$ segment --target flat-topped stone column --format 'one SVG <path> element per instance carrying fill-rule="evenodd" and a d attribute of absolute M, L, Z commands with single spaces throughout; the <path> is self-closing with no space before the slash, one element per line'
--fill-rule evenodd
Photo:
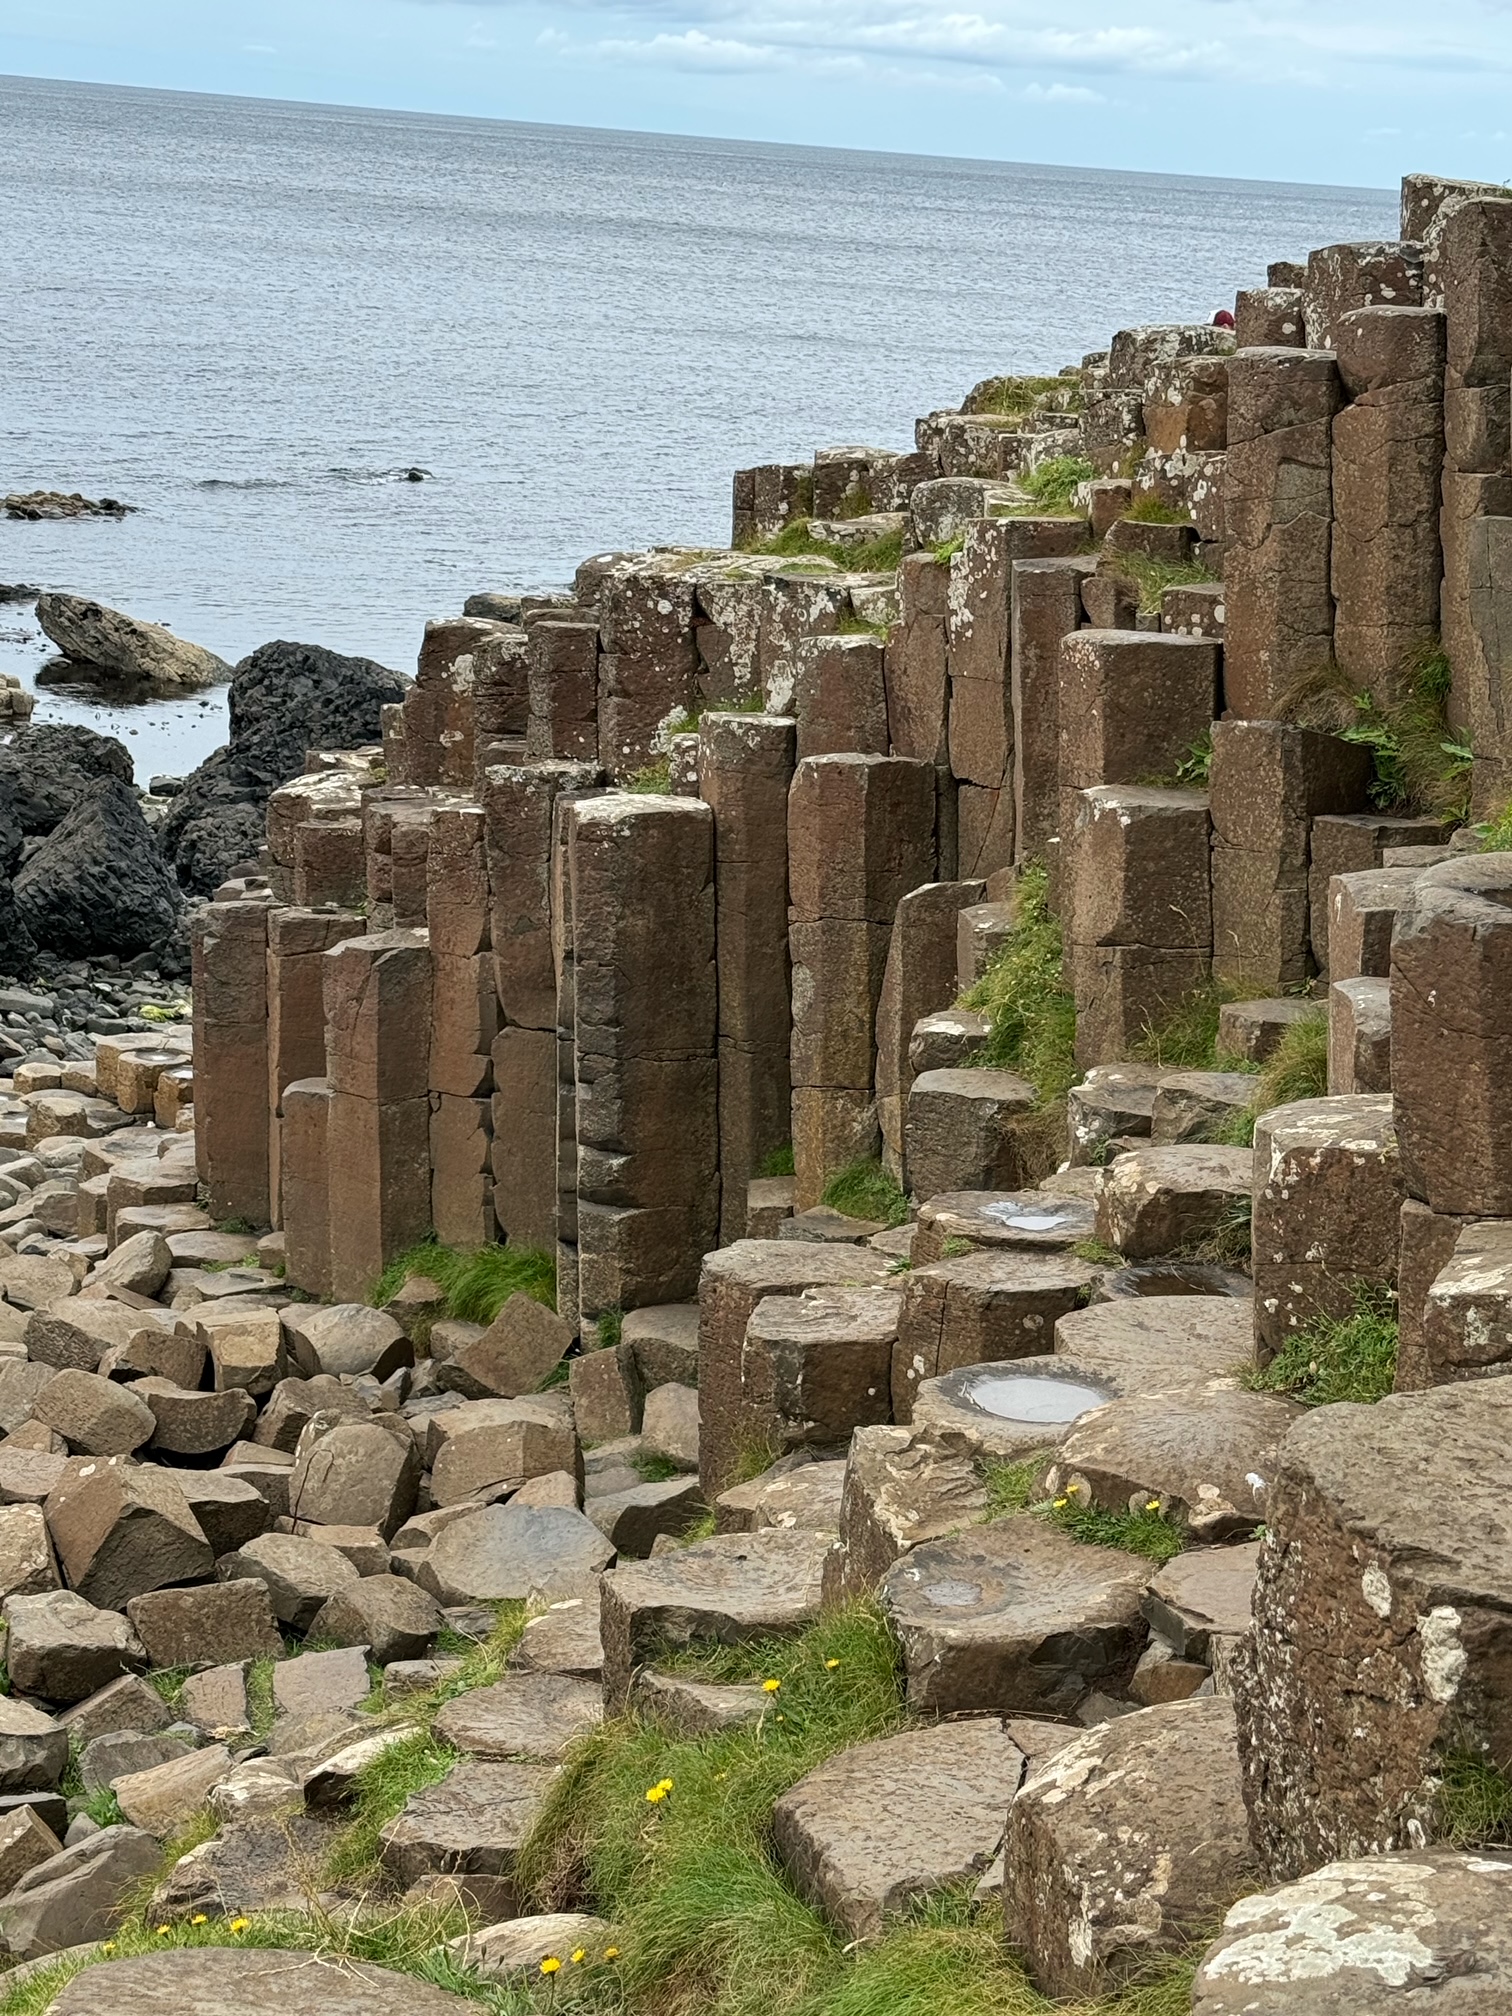
<path fill-rule="evenodd" d="M 1090 557 L 1073 556 L 1050 559 L 1017 560 L 1012 568 L 1011 679 L 1013 737 L 1014 860 L 1021 864 L 1038 860 L 1051 870 L 1052 888 L 1056 885 L 1060 838 L 1059 759 L 1059 653 L 1062 638 L 1082 626 L 1081 585 L 1096 568 Z"/>
<path fill-rule="evenodd" d="M 195 1155 L 200 1181 L 206 1186 L 212 1219 L 241 1218 L 256 1226 L 269 1223 L 268 902 L 249 899 L 208 904 L 191 918 L 192 978 L 196 1099 Z"/>
<path fill-rule="evenodd" d="M 428 856 L 427 915 L 432 964 L 432 1012 L 429 1065 L 432 1225 L 441 1243 L 467 1250 L 494 1239 L 491 1152 L 492 1051 L 498 1032 L 498 1003 L 491 949 L 489 892 L 485 848 L 485 816 L 479 804 L 442 807 L 432 822 Z"/>
<path fill-rule="evenodd" d="M 282 1225 L 280 1130 L 285 1088 L 293 1081 L 322 1076 L 326 1060 L 322 954 L 345 939 L 364 935 L 365 921 L 358 912 L 273 907 L 268 910 L 267 972 L 268 1032 L 269 1217 L 273 1224 Z"/>
<path fill-rule="evenodd" d="M 718 997 L 719 1145 L 722 1244 L 744 1236 L 747 1186 L 768 1156 L 785 1145 L 791 1134 L 790 1021 L 790 960 L 788 940 L 788 798 L 794 764 L 794 722 L 782 716 L 714 713 L 703 715 L 699 730 L 699 789 L 713 813 Z"/>
<path fill-rule="evenodd" d="M 949 1008 L 957 993 L 957 942 L 961 911 L 982 902 L 987 885 L 980 881 L 927 883 L 903 896 L 897 904 L 885 964 L 876 1021 L 875 1086 L 884 1165 L 906 1189 L 905 1146 L 907 1099 L 915 1073 L 909 1050 L 915 1026 L 924 1017 Z"/>
<path fill-rule="evenodd" d="M 581 1317 L 684 1300 L 696 1293 L 702 1256 L 716 1242 L 719 1219 L 715 935 L 714 814 L 701 800 L 612 792 L 573 803 L 567 815 L 572 921 L 577 1164 L 577 1241 Z"/>

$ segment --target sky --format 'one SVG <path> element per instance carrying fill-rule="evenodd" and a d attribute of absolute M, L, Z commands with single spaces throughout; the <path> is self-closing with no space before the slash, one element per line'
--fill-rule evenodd
<path fill-rule="evenodd" d="M 1123 169 L 1386 187 L 1408 169 L 1499 180 L 1512 178 L 1512 0 L 1233 0 L 895 0 L 329 0 L 0 0 L 0 73 L 580 125 Z"/>

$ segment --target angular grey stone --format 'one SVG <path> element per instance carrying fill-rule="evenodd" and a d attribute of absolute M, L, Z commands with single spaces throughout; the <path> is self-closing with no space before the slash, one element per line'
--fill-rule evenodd
<path fill-rule="evenodd" d="M 682 1737 L 696 1738 L 754 1724 L 772 1709 L 771 1698 L 759 1684 L 702 1684 L 680 1674 L 662 1674 L 644 1667 L 633 1676 L 630 1701 L 636 1714 Z"/>
<path fill-rule="evenodd" d="M 698 1543 L 654 1561 L 625 1565 L 604 1578 L 601 1588 L 605 1699 L 612 1710 L 627 1700 L 633 1670 L 667 1644 L 682 1646 L 704 1639 L 732 1645 L 758 1637 L 794 1635 L 815 1618 L 820 1604 L 824 1561 L 833 1543 L 823 1534 L 772 1531 L 751 1535 L 725 1536 Z"/>
<path fill-rule="evenodd" d="M 170 1588 L 150 1592 L 128 1601 L 127 1614 L 154 1666 L 161 1668 L 251 1660 L 263 1656 L 282 1657 L 284 1650 L 267 1585 L 259 1579 L 229 1579 L 192 1588 Z"/>
<path fill-rule="evenodd" d="M 1234 1210 L 1249 1205 L 1254 1159 L 1249 1149 L 1190 1144 L 1137 1150 L 1119 1157 L 1104 1171 L 1097 1195 L 1097 1237 L 1131 1260 L 1153 1258 L 1191 1248 L 1216 1232 Z"/>
<path fill-rule="evenodd" d="M 513 1919 L 489 1926 L 449 1942 L 448 1949 L 459 1965 L 489 1979 L 504 1980 L 523 1974 L 539 1981 L 541 1962 L 553 1957 L 566 1961 L 578 1951 L 586 1952 L 588 1966 L 603 1959 L 614 1930 L 605 1920 L 586 1913 L 553 1913 Z"/>
<path fill-rule="evenodd" d="M 275 1617 L 301 1634 L 307 1631 L 324 1603 L 334 1594 L 360 1580 L 356 1571 L 337 1550 L 291 1535 L 264 1533 L 216 1564 L 217 1574 L 227 1581 L 251 1577 L 268 1585 Z"/>
<path fill-rule="evenodd" d="M 382 1381 L 402 1365 L 414 1364 L 414 1348 L 396 1321 L 386 1313 L 361 1304 L 349 1303 L 325 1306 L 293 1305 L 279 1312 L 293 1358 L 304 1376 L 354 1374 L 371 1374 Z"/>
<path fill-rule="evenodd" d="M 188 1675 L 180 1693 L 179 1707 L 184 1718 L 205 1734 L 224 1740 L 250 1729 L 245 1666 L 241 1661 Z"/>
<path fill-rule="evenodd" d="M 59 1586 L 59 1577 L 45 1518 L 38 1505 L 12 1505 L 0 1508 L 0 1602 L 12 1595 L 36 1594 Z"/>
<path fill-rule="evenodd" d="M 0 1695 L 0 1791 L 15 1792 L 56 1787 L 68 1765 L 68 1734 L 55 1719 L 24 1700 Z"/>
<path fill-rule="evenodd" d="M 233 1388 L 218 1392 L 191 1391 L 178 1386 L 165 1378 L 150 1376 L 132 1381 L 123 1389 L 145 1402 L 156 1424 L 150 1441 L 153 1452 L 167 1456 L 206 1456 L 226 1449 L 248 1432 L 256 1418 L 256 1403 L 245 1389 Z"/>
<path fill-rule="evenodd" d="M 1222 1699 L 1197 1699 L 1156 1706 L 1105 1723 L 1058 1750 L 1024 1781 L 1007 1815 L 1004 1903 L 1007 1936 L 1025 1953 L 1032 1976 L 1045 1993 L 1057 1997 L 1101 1994 L 1131 1977 L 1155 1955 L 1182 1947 L 1255 1880 L 1257 1865 L 1248 1840 L 1232 1705 Z"/>
<path fill-rule="evenodd" d="M 156 1426 L 152 1412 L 143 1399 L 111 1381 L 93 1373 L 73 1370 L 61 1372 L 39 1393 L 33 1405 L 33 1418 L 60 1433 L 74 1451 L 97 1456 L 128 1454 L 152 1438 Z"/>
<path fill-rule="evenodd" d="M 413 1510 L 421 1466 L 410 1437 L 395 1434 L 375 1423 L 337 1426 L 297 1457 L 289 1485 L 290 1514 L 295 1518 L 330 1525 L 376 1526 L 386 1537 L 393 1534 Z"/>
<path fill-rule="evenodd" d="M 514 1398 L 533 1393 L 561 1361 L 572 1341 L 573 1331 L 560 1317 L 526 1294 L 513 1293 L 481 1336 L 462 1345 L 442 1368 L 439 1377 L 442 1388 L 458 1391 L 470 1398 Z"/>
<path fill-rule="evenodd" d="M 211 1790 L 227 1774 L 232 1764 L 229 1750 L 222 1744 L 213 1744 L 116 1779 L 111 1787 L 127 1820 L 162 1841 L 203 1808 Z"/>
<path fill-rule="evenodd" d="M 1037 1518 L 1020 1514 L 917 1548 L 897 1561 L 880 1584 L 879 1601 L 902 1645 L 909 1705 L 918 1711 L 945 1714 L 979 1712 L 1071 1714 L 1092 1688 L 1116 1695 L 1127 1683 L 1148 1632 L 1139 1607 L 1149 1572 L 1138 1558 L 1115 1550 L 1082 1544 Z"/>
<path fill-rule="evenodd" d="M 432 1543 L 416 1571 L 416 1580 L 444 1605 L 528 1599 L 535 1594 L 548 1598 L 573 1592 L 586 1577 L 603 1570 L 614 1558 L 614 1547 L 584 1514 L 564 1508 L 518 1508 L 509 1504 L 485 1507 L 449 1524 Z"/>
<path fill-rule="evenodd" d="M 894 1561 L 912 1548 L 978 1522 L 988 1510 L 988 1494 L 971 1458 L 940 1446 L 920 1428 L 877 1426 L 857 1430 L 845 1465 L 838 1530 L 844 1549 L 828 1566 L 827 1594 L 853 1598 L 871 1592 Z"/>
<path fill-rule="evenodd" d="M 699 1462 L 699 1398 L 696 1389 L 677 1383 L 670 1383 L 652 1389 L 645 1396 L 641 1435 L 648 1452 L 661 1455 L 689 1470 L 696 1470 Z"/>
<path fill-rule="evenodd" d="M 389 1573 L 365 1576 L 339 1590 L 323 1606 L 311 1626 L 310 1636 L 317 1641 L 338 1646 L 366 1646 L 376 1664 L 387 1667 L 393 1661 L 425 1658 L 445 1622 L 439 1605 L 424 1589 Z"/>
<path fill-rule="evenodd" d="M 597 1586 L 589 1593 L 559 1599 L 526 1625 L 514 1654 L 514 1663 L 525 1671 L 554 1673 L 596 1681 L 602 1680 L 603 1660 L 600 1626 L 600 1596 Z"/>
<path fill-rule="evenodd" d="M 301 1717 L 336 1709 L 353 1708 L 366 1699 L 371 1687 L 363 1647 L 354 1647 L 322 1652 L 308 1652 L 277 1664 L 273 1674 L 274 1703 L 281 1716 Z"/>
<path fill-rule="evenodd" d="M 716 1502 L 717 1530 L 722 1533 L 753 1532 L 774 1528 L 838 1532 L 846 1463 L 837 1460 L 777 1465 L 746 1484 L 724 1491 Z"/>
<path fill-rule="evenodd" d="M 431 1496 L 436 1505 L 450 1505 L 483 1493 L 515 1490 L 531 1477 L 561 1470 L 578 1471 L 579 1452 L 566 1393 L 550 1392 L 517 1399 L 464 1402 L 431 1418 L 435 1444 L 432 1460 Z"/>
<path fill-rule="evenodd" d="M 180 1858 L 152 1896 L 153 1915 L 171 1920 L 191 1917 L 197 1913 L 226 1918 L 266 1910 L 308 1910 L 312 1894 L 318 1894 L 322 1869 L 331 1849 L 333 1830 L 329 1821 L 300 1813 L 283 1815 L 276 1826 L 254 1823 L 232 1825 Z"/>
<path fill-rule="evenodd" d="M 999 1850 L 1006 1816 L 1028 1765 L 1025 1753 L 996 1717 L 956 1721 L 854 1746 L 831 1757 L 777 1799 L 771 1828 L 776 1852 L 796 1890 L 850 1941 L 874 1939 L 918 1900 L 937 1890 L 983 1873 Z"/>
<path fill-rule="evenodd" d="M 0 1929 L 12 1954 L 25 1961 L 106 1937 L 124 1914 L 124 1905 L 136 1884 L 156 1871 L 162 1857 L 159 1843 L 146 1833 L 129 1826 L 113 1826 L 101 1830 L 26 1873 L 0 1905 Z M 87 2010 L 97 2016 L 100 2009 L 97 1983 L 86 2000 L 73 1996 L 74 2011 Z M 110 2016 L 120 2016 L 121 2004 L 112 2002 Z"/>
<path fill-rule="evenodd" d="M 182 1757 L 188 1745 L 180 1736 L 168 1734 L 149 1735 L 119 1732 L 97 1737 L 86 1745 L 79 1759 L 80 1776 L 86 1793 L 95 1794 L 108 1788 L 117 1777 L 149 1769 L 156 1765 Z"/>
<path fill-rule="evenodd" d="M 75 1593 L 63 1590 L 9 1599 L 3 1610 L 8 1627 L 7 1664 L 13 1685 L 22 1692 L 60 1703 L 80 1702 L 125 1672 L 140 1671 L 149 1664 L 147 1654 L 123 1614 L 98 1608 Z"/>
<path fill-rule="evenodd" d="M 0 1813 L 0 1898 L 8 1895 L 20 1879 L 32 1869 L 61 1852 L 63 1844 L 33 1807 L 22 1805 Z"/>
<path fill-rule="evenodd" d="M 1512 1991 L 1512 1920 L 1506 1904 L 1512 1888 L 1512 1859 L 1500 1854 L 1423 1848 L 1330 1863 L 1280 1888 L 1244 1897 L 1229 1910 L 1222 1933 L 1198 1967 L 1192 1991 L 1192 2016 L 1375 2016 L 1397 2003 L 1442 2011 L 1444 2016 L 1491 2016 Z"/>
<path fill-rule="evenodd" d="M 72 1589 L 106 1608 L 124 1607 L 126 1601 L 153 1588 L 198 1580 L 211 1574 L 214 1561 L 211 1549 L 172 1473 L 157 1467 L 119 1459 L 69 1466 L 46 1502 L 45 1512 L 60 1564 Z"/>
<path fill-rule="evenodd" d="M 639 1483 L 624 1491 L 589 1497 L 585 1502 L 586 1514 L 622 1556 L 643 1557 L 649 1555 L 659 1535 L 681 1536 L 697 1520 L 704 1508 L 696 1473 L 655 1483 Z"/>
<path fill-rule="evenodd" d="M 1207 1660 L 1213 1639 L 1238 1638 L 1249 1629 L 1260 1545 L 1257 1541 L 1246 1545 L 1190 1549 L 1164 1565 L 1152 1579 L 1143 1604 L 1147 1619 L 1180 1659 Z"/>
<path fill-rule="evenodd" d="M 410 1797 L 402 1813 L 382 1830 L 381 1862 L 392 1881 L 406 1887 L 435 1872 L 511 1876 L 519 1850 L 533 1824 L 555 1772 L 554 1767 L 526 1763 L 465 1761 L 455 1766 L 442 1782 Z"/>
<path fill-rule="evenodd" d="M 125 1674 L 65 1711 L 58 1719 L 79 1749 L 101 1735 L 115 1733 L 157 1734 L 171 1725 L 173 1717 L 157 1690 L 136 1674 Z"/>
<path fill-rule="evenodd" d="M 107 1979 L 93 1966 L 74 1978 L 53 2003 L 48 2016 L 101 2016 L 103 1995 L 108 1995 L 110 2016 L 468 2016 L 473 2003 L 403 1974 L 347 1959 L 337 1968 L 316 1953 L 206 1947 L 148 1954 L 133 1959 L 109 1962 Z"/>
<path fill-rule="evenodd" d="M 589 1682 L 544 1673 L 510 1675 L 494 1685 L 469 1691 L 441 1705 L 433 1725 L 438 1736 L 469 1754 L 486 1759 L 516 1758 L 554 1763 L 572 1740 L 598 1726 L 603 1716 L 602 1690 Z"/>
<path fill-rule="evenodd" d="M 202 1530 L 215 1558 L 232 1552 L 268 1529 L 273 1515 L 267 1500 L 244 1476 L 235 1476 L 225 1470 L 173 1470 L 166 1472 L 182 1492 L 192 1516 Z"/>

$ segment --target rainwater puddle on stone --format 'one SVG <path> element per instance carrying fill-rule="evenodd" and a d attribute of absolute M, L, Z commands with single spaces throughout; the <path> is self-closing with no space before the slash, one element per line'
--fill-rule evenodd
<path fill-rule="evenodd" d="M 1064 1211 L 1048 1211 L 1005 1202 L 984 1206 L 981 1214 L 1011 1228 L 1028 1232 L 1045 1232 L 1059 1229 L 1070 1223 L 1070 1214 Z"/>
<path fill-rule="evenodd" d="M 961 1580 L 946 1579 L 927 1584 L 924 1591 L 930 1602 L 938 1607 L 955 1608 L 968 1608 L 980 1601 L 981 1591 L 979 1585 Z"/>
<path fill-rule="evenodd" d="M 986 1412 L 1003 1419 L 1050 1425 L 1072 1421 L 1087 1411 L 1105 1404 L 1110 1396 L 1086 1384 L 1055 1378 L 993 1373 L 978 1379 L 967 1390 L 968 1399 Z"/>

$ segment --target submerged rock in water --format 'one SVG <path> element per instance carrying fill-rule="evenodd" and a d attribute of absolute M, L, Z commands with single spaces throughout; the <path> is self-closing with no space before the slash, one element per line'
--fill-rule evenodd
<path fill-rule="evenodd" d="M 92 500 L 79 493 L 64 493 L 53 491 L 35 491 L 28 493 L 11 493 L 0 500 L 0 509 L 7 517 L 17 520 L 59 520 L 86 517 L 123 517 L 136 508 L 111 498 Z"/>
<path fill-rule="evenodd" d="M 302 772 L 307 749 L 350 748 L 380 739 L 382 707 L 399 702 L 411 681 L 369 659 L 344 656 L 316 646 L 278 641 L 260 647 L 236 667 L 229 692 L 230 741 L 187 778 L 159 829 L 162 846 L 176 867 L 180 883 L 191 892 L 209 895 L 235 865 L 255 855 L 264 838 L 265 808 L 272 790 Z"/>
<path fill-rule="evenodd" d="M 109 952 L 130 956 L 160 945 L 174 933 L 183 909 L 183 896 L 145 821 L 132 788 L 116 776 L 90 782 L 81 800 L 31 855 L 15 878 L 15 896 L 20 917 L 32 938 L 52 952 L 69 958 Z"/>
<path fill-rule="evenodd" d="M 213 652 L 177 637 L 162 625 L 142 621 L 84 597 L 47 592 L 38 598 L 36 613 L 39 626 L 71 663 L 95 668 L 113 677 L 146 681 L 155 685 L 197 689 L 230 677 L 230 667 Z"/>

